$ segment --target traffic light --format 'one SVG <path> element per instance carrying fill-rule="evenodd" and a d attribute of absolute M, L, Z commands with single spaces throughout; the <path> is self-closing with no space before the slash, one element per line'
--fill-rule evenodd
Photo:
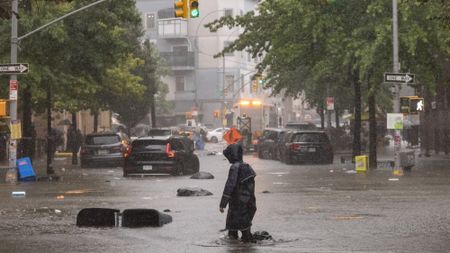
<path fill-rule="evenodd" d="M 188 1 L 190 0 L 179 0 L 174 3 L 175 15 L 175 17 L 179 17 L 186 18 L 187 20 L 188 16 Z"/>
<path fill-rule="evenodd" d="M 214 111 L 214 118 L 219 118 L 220 114 L 220 111 Z"/>
<path fill-rule="evenodd" d="M 0 100 L 0 117 L 8 117 L 9 115 L 9 107 L 8 100 Z"/>
<path fill-rule="evenodd" d="M 199 0 L 190 0 L 190 6 L 189 4 L 190 10 L 190 16 L 191 18 L 195 18 L 199 17 Z"/>
<path fill-rule="evenodd" d="M 410 98 L 408 97 L 400 97 L 400 113 L 407 114 L 411 113 L 410 112 Z"/>
<path fill-rule="evenodd" d="M 252 89 L 252 93 L 257 93 L 258 91 L 258 84 L 259 86 L 258 80 L 252 80 L 252 84 L 251 89 Z"/>
<path fill-rule="evenodd" d="M 424 99 L 422 98 L 410 98 L 409 103 L 409 108 L 410 114 L 418 114 L 420 112 L 424 111 Z"/>

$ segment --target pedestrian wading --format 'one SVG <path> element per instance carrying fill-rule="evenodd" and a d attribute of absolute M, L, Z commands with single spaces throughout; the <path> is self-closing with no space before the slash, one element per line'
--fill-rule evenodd
<path fill-rule="evenodd" d="M 254 242 L 251 232 L 252 221 L 256 211 L 255 184 L 255 172 L 249 164 L 243 162 L 243 150 L 240 144 L 235 143 L 228 146 L 223 152 L 224 155 L 232 165 L 230 167 L 227 181 L 226 182 L 220 204 L 220 212 L 224 213 L 224 208 L 228 205 L 228 210 L 226 222 L 226 228 L 228 231 L 228 236 L 234 239 L 238 239 L 238 231 L 241 231 L 242 235 L 241 239 L 245 242 Z"/>

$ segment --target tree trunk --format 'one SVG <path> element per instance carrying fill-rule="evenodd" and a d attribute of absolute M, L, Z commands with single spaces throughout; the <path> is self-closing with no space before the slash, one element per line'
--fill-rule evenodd
<path fill-rule="evenodd" d="M 47 80 L 47 111 L 47 166 L 46 170 L 48 175 L 54 174 L 53 165 L 52 166 L 53 156 L 55 152 L 55 141 L 56 133 L 53 133 L 51 125 L 52 117 L 52 94 L 50 82 Z"/>
<path fill-rule="evenodd" d="M 317 111 L 320 117 L 321 121 L 321 128 L 324 129 L 325 127 L 325 119 L 324 108 L 324 104 L 323 102 L 319 104 L 319 108 L 317 110 L 319 111 Z"/>
<path fill-rule="evenodd" d="M 376 106 L 375 91 L 371 82 L 370 81 L 370 77 L 368 73 L 367 81 L 369 93 L 368 101 L 369 107 L 369 168 L 373 169 L 377 168 L 377 154 L 376 150 L 377 146 L 377 130 L 376 123 L 377 125 L 376 118 Z"/>
<path fill-rule="evenodd" d="M 95 112 L 94 110 L 93 117 L 93 132 L 96 133 L 98 132 L 98 118 L 99 114 L 97 110 Z"/>
<path fill-rule="evenodd" d="M 335 118 L 336 128 L 337 130 L 340 126 L 339 113 L 339 109 L 335 104 Z"/>
<path fill-rule="evenodd" d="M 22 124 L 23 129 L 22 150 L 22 156 L 28 157 L 32 160 L 34 153 L 34 136 L 32 122 L 32 109 L 31 104 L 32 94 L 29 85 L 25 85 L 23 92 L 23 98 L 22 102 L 23 114 Z"/>
<path fill-rule="evenodd" d="M 74 111 L 71 116 L 72 116 L 72 126 L 75 128 L 73 129 L 77 129 L 77 115 Z"/>
<path fill-rule="evenodd" d="M 156 116 L 155 99 L 155 94 L 151 94 L 150 103 L 151 118 L 151 122 L 152 128 L 155 128 L 156 126 Z"/>
<path fill-rule="evenodd" d="M 359 82 L 357 73 L 352 73 L 352 78 L 354 89 L 354 116 L 353 137 L 353 157 L 358 156 L 361 154 L 361 141 L 360 137 L 361 129 L 361 87 L 360 82 Z"/>

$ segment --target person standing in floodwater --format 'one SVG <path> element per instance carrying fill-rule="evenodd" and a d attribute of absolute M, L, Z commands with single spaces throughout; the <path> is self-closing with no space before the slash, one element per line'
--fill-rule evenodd
<path fill-rule="evenodd" d="M 220 204 L 220 212 L 223 213 L 228 203 L 228 210 L 226 222 L 226 228 L 228 231 L 228 236 L 233 239 L 238 239 L 238 231 L 241 231 L 242 235 L 241 240 L 244 242 L 254 242 L 251 232 L 252 221 L 256 211 L 255 184 L 255 172 L 249 164 L 243 162 L 243 150 L 240 144 L 235 143 L 228 146 L 223 152 L 224 155 L 232 165 L 230 167 L 228 177 L 224 189 Z"/>

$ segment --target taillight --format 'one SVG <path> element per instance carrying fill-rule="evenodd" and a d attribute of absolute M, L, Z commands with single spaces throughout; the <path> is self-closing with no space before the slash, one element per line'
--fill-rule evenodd
<path fill-rule="evenodd" d="M 289 146 L 291 150 L 299 150 L 301 146 L 301 145 L 297 143 L 292 143 L 294 144 L 290 144 L 290 146 Z"/>
<path fill-rule="evenodd" d="M 131 146 L 127 146 L 123 151 L 123 157 L 126 158 L 130 156 L 132 152 L 132 148 Z"/>
<path fill-rule="evenodd" d="M 172 149 L 171 151 L 171 147 L 170 143 L 167 143 L 166 146 L 166 153 L 167 157 L 172 158 L 170 157 L 175 157 L 175 153 Z"/>

